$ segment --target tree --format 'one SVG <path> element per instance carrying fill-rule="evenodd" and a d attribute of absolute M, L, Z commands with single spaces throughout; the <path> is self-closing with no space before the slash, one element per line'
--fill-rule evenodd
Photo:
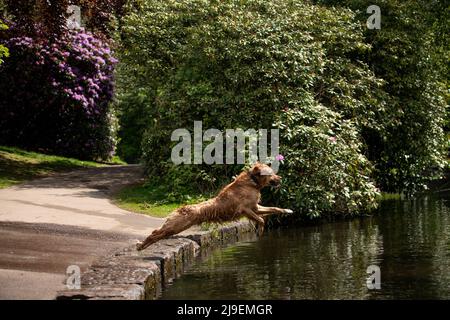
<path fill-rule="evenodd" d="M 413 193 L 423 188 L 429 180 L 438 177 L 445 164 L 445 151 L 446 143 L 443 128 L 445 121 L 446 98 L 445 91 L 448 87 L 448 75 L 447 64 L 449 44 L 448 35 L 449 28 L 448 23 L 450 9 L 444 1 L 404 0 L 385 0 L 377 2 L 381 9 L 381 30 L 365 29 L 364 36 L 372 48 L 364 58 L 376 75 L 386 81 L 383 90 L 387 95 L 385 101 L 388 109 L 382 120 L 381 130 L 367 130 L 363 131 L 369 159 L 375 164 L 376 180 L 384 191 Z M 374 2 L 366 0 L 348 0 L 344 1 L 326 0 L 314 1 L 326 5 L 350 8 L 356 12 L 361 24 L 365 24 L 367 17 L 366 8 Z"/>

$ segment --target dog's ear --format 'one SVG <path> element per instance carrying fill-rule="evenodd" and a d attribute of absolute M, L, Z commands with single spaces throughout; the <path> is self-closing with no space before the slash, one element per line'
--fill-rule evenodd
<path fill-rule="evenodd" d="M 256 165 L 252 168 L 251 173 L 254 175 L 259 175 L 261 174 L 261 170 L 259 166 L 257 165 Z"/>

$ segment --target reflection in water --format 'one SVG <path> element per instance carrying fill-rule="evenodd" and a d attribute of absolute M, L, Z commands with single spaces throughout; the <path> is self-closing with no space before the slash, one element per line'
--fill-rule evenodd
<path fill-rule="evenodd" d="M 231 247 L 215 251 L 205 259 L 193 265 L 181 278 L 176 280 L 163 294 L 162 299 L 432 299 L 450 299 L 450 201 L 444 198 L 426 198 L 419 200 L 383 201 L 378 214 L 371 217 L 331 223 L 321 225 L 269 231 L 256 241 L 240 243 Z M 378 265 L 381 270 L 381 290 L 368 290 L 366 286 L 366 270 L 369 265 Z"/>

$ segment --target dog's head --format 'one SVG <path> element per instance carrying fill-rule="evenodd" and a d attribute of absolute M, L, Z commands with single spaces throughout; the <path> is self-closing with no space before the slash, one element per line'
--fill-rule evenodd
<path fill-rule="evenodd" d="M 281 183 L 281 177 L 275 174 L 274 170 L 268 165 L 258 162 L 249 169 L 249 174 L 251 178 L 256 184 L 262 188 L 268 186 L 270 186 L 278 188 Z"/>

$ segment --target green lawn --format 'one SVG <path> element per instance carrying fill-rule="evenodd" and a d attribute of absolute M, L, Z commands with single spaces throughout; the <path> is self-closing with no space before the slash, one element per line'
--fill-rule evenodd
<path fill-rule="evenodd" d="M 126 210 L 145 214 L 157 217 L 165 217 L 175 209 L 185 204 L 197 203 L 207 199 L 211 195 L 185 195 L 182 197 L 176 197 L 172 195 L 170 191 L 166 190 L 163 186 L 151 186 L 143 184 L 145 185 L 134 185 L 121 190 L 115 197 L 115 204 Z"/>
<path fill-rule="evenodd" d="M 44 154 L 40 153 L 27 151 L 13 147 L 0 146 L 0 188 L 4 188 L 31 179 L 46 176 L 50 174 L 79 168 L 92 167 L 99 167 L 106 164 L 102 163 L 88 161 L 83 161 L 76 159 Z M 118 159 L 113 159 L 112 163 L 116 164 L 123 163 Z"/>

